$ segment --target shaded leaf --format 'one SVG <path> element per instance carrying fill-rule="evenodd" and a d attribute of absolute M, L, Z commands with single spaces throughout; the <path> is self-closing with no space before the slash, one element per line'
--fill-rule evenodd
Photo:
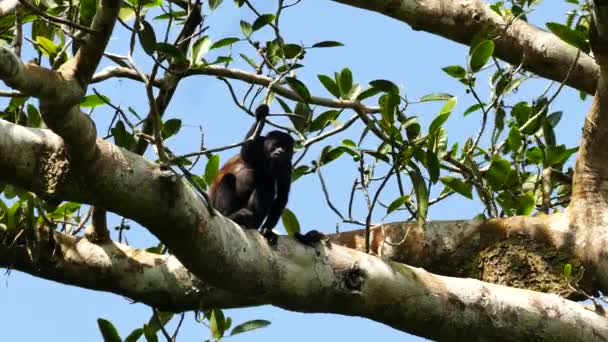
<path fill-rule="evenodd" d="M 161 135 L 164 141 L 165 140 L 174 135 L 178 133 L 181 128 L 183 122 L 179 119 L 174 118 L 166 121 L 162 124 Z"/>
<path fill-rule="evenodd" d="M 410 201 L 410 197 L 409 195 L 405 195 L 400 197 L 399 197 L 389 204 L 388 208 L 387 209 L 387 214 L 389 214 L 402 206 Z"/>
<path fill-rule="evenodd" d="M 418 224 L 421 225 L 425 223 L 428 210 L 429 201 L 429 197 L 426 183 L 418 167 L 413 163 L 411 162 L 407 165 L 412 169 L 408 173 L 412 182 L 414 190 L 416 196 L 417 208 L 416 216 Z"/>
<path fill-rule="evenodd" d="M 444 93 L 432 93 L 434 94 L 430 94 L 423 96 L 420 100 L 420 102 L 437 101 L 448 100 L 454 97 L 450 94 Z"/>
<path fill-rule="evenodd" d="M 289 86 L 301 97 L 304 102 L 309 102 L 311 97 L 310 93 L 304 83 L 293 77 L 286 77 L 285 79 Z"/>
<path fill-rule="evenodd" d="M 243 34 L 247 37 L 248 37 L 252 34 L 253 30 L 251 24 L 248 23 L 248 22 L 241 20 L 240 23 L 240 27 Z"/>
<path fill-rule="evenodd" d="M 141 45 L 144 50 L 148 55 L 152 55 L 154 52 L 156 47 L 157 41 L 153 27 L 146 20 L 142 20 L 141 23 L 142 26 L 140 30 L 137 31 L 138 37 Z"/>
<path fill-rule="evenodd" d="M 449 75 L 455 78 L 460 79 L 464 78 L 466 75 L 466 71 L 462 66 L 456 65 L 451 65 L 453 66 L 448 66 L 441 69 Z"/>
<path fill-rule="evenodd" d="M 282 213 L 281 218 L 284 227 L 286 231 L 289 236 L 293 236 L 296 233 L 300 232 L 300 226 L 299 222 L 297 218 L 293 212 L 287 208 L 285 208 Z"/>
<path fill-rule="evenodd" d="M 218 154 L 214 154 L 208 161 L 205 168 L 204 181 L 208 184 L 212 184 L 216 177 L 219 170 L 220 160 L 220 155 Z"/>
<path fill-rule="evenodd" d="M 226 37 L 228 38 L 224 38 L 216 42 L 211 45 L 210 49 L 217 49 L 226 46 L 231 45 L 239 41 L 240 39 L 236 37 Z"/>
<path fill-rule="evenodd" d="M 369 82 L 370 85 L 375 88 L 384 92 L 388 93 L 392 93 L 399 94 L 399 88 L 392 82 L 387 80 L 381 79 L 377 79 L 379 80 L 374 80 Z"/>
<path fill-rule="evenodd" d="M 333 79 L 326 75 L 319 74 L 317 76 L 320 81 L 323 85 L 330 93 L 336 97 L 340 97 L 340 90 L 338 86 L 334 81 Z"/>
<path fill-rule="evenodd" d="M 353 85 L 353 80 L 352 73 L 349 68 L 345 68 L 340 72 L 338 80 L 338 85 L 340 90 L 340 94 L 343 96 L 347 95 L 351 89 Z"/>
<path fill-rule="evenodd" d="M 323 42 L 319 42 L 312 45 L 312 48 L 320 48 L 337 47 L 344 46 L 344 44 L 340 42 L 336 41 L 321 41 Z"/>
<path fill-rule="evenodd" d="M 92 94 L 85 97 L 84 98 L 80 105 L 82 107 L 89 108 L 93 108 L 101 105 L 105 105 L 108 103 L 110 103 L 110 99 L 106 96 L 100 96 L 96 94 Z"/>
<path fill-rule="evenodd" d="M 207 54 L 211 47 L 211 41 L 210 37 L 205 35 L 199 39 L 193 44 L 192 53 L 193 63 L 198 64 L 202 62 L 203 57 Z"/>
<path fill-rule="evenodd" d="M 339 111 L 335 110 L 330 110 L 321 114 L 316 118 L 313 120 L 310 126 L 310 131 L 312 132 L 323 129 L 324 128 L 337 118 L 340 113 Z"/>
<path fill-rule="evenodd" d="M 459 194 L 470 199 L 473 199 L 472 192 L 472 184 L 466 183 L 460 179 L 455 177 L 450 176 L 440 177 L 440 180 L 445 186 Z"/>
<path fill-rule="evenodd" d="M 494 42 L 490 40 L 483 40 L 472 49 L 471 54 L 470 60 L 469 64 L 472 71 L 475 72 L 479 71 L 487 62 L 492 55 L 494 51 Z"/>
<path fill-rule="evenodd" d="M 532 192 L 528 192 L 524 194 L 519 196 L 518 195 L 517 201 L 516 214 L 518 215 L 522 215 L 526 216 L 531 214 L 531 213 L 535 207 L 535 202 L 534 195 Z"/>
<path fill-rule="evenodd" d="M 241 324 L 237 326 L 232 330 L 231 335 L 231 336 L 235 335 L 249 331 L 261 328 L 263 328 L 271 324 L 272 323 L 266 320 L 252 320 Z"/>
<path fill-rule="evenodd" d="M 273 14 L 264 14 L 260 16 L 254 21 L 254 22 L 252 26 L 252 31 L 256 31 L 271 23 L 275 20 L 275 15 Z"/>
<path fill-rule="evenodd" d="M 99 329 L 105 342 L 122 342 L 122 340 L 113 324 L 109 321 L 105 319 L 101 318 L 100 317 L 97 321 Z"/>
<path fill-rule="evenodd" d="M 220 6 L 223 1 L 224 0 L 209 0 L 209 6 L 212 11 L 216 9 Z"/>

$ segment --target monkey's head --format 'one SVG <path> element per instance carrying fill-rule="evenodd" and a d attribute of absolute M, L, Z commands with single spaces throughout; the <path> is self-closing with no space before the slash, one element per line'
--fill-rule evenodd
<path fill-rule="evenodd" d="M 263 146 L 264 151 L 263 151 L 266 158 L 269 162 L 271 168 L 290 166 L 293 153 L 294 140 L 289 134 L 279 131 L 271 131 L 265 136 Z"/>

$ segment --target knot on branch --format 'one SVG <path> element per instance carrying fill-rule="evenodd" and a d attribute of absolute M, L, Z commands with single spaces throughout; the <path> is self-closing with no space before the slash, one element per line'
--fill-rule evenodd
<path fill-rule="evenodd" d="M 62 186 L 71 169 L 70 161 L 67 153 L 64 148 L 59 148 L 46 151 L 41 154 L 40 164 L 41 171 L 38 173 L 45 176 L 40 178 L 41 186 L 41 190 L 47 195 L 53 197 Z"/>
<path fill-rule="evenodd" d="M 22 65 L 21 61 L 19 59 L 11 50 L 6 47 L 0 47 L 0 77 L 5 83 L 9 84 L 12 78 L 16 76 L 19 72 L 19 70 Z"/>
<path fill-rule="evenodd" d="M 344 273 L 343 278 L 344 284 L 346 288 L 353 291 L 360 292 L 366 277 L 365 271 L 360 267 L 358 263 L 355 263 L 351 268 Z"/>

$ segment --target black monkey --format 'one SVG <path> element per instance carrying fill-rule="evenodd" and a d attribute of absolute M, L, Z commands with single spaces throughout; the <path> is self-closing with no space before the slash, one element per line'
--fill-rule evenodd
<path fill-rule="evenodd" d="M 243 227 L 253 229 L 261 229 L 261 233 L 266 237 L 270 244 L 276 244 L 277 236 L 272 231 L 288 201 L 291 181 L 291 161 L 293 154 L 294 139 L 288 134 L 278 131 L 271 131 L 265 136 L 260 135 L 264 122 L 265 117 L 270 113 L 267 105 L 261 105 L 256 110 L 256 121 L 247 134 L 246 141 L 243 145 L 239 154 L 231 158 L 221 169 L 211 186 L 210 194 L 212 206 L 221 213 Z M 302 235 L 298 233 L 295 237 L 301 242 L 309 245 L 319 241 L 324 236 L 316 231 Z"/>

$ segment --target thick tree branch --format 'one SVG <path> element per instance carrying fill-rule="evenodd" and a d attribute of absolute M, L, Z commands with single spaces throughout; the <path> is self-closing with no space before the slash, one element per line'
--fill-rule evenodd
<path fill-rule="evenodd" d="M 82 90 L 79 84 L 70 81 L 66 79 L 59 73 L 44 68 L 32 63 L 24 64 L 11 50 L 6 47 L 0 47 L 0 78 L 4 83 L 26 95 L 38 98 L 52 98 L 56 104 L 62 105 L 72 103 L 74 98 L 82 96 Z"/>
<path fill-rule="evenodd" d="M 28 246 L 16 244 L 9 246 L 0 244 L 0 267 L 15 269 L 39 277 L 89 289 L 115 293 L 160 309 L 177 312 L 222 307 L 239 307 L 263 304 L 258 301 L 245 298 L 226 291 L 210 287 L 199 280 L 183 267 L 176 257 L 151 253 L 113 242 L 101 244 L 92 243 L 85 239 L 54 232 L 54 240 L 52 244 L 44 238 Z"/>
<path fill-rule="evenodd" d="M 288 309 L 309 312 L 329 312 L 367 317 L 399 329 L 431 338 L 456 339 L 470 336 L 472 330 L 480 340 L 508 334 L 514 340 L 560 339 L 594 341 L 608 338 L 608 319 L 557 296 L 509 288 L 468 279 L 459 279 L 433 275 L 422 270 L 391 262 L 333 244 L 320 244 L 314 248 L 306 247 L 290 238 L 280 237 L 277 246 L 270 247 L 260 234 L 252 230 L 244 230 L 220 215 L 210 216 L 194 191 L 183 182 L 163 173 L 155 164 L 102 140 L 97 141 L 99 153 L 91 165 L 97 177 L 90 177 L 83 171 L 71 168 L 69 160 L 61 157 L 62 143 L 49 131 L 26 128 L 0 120 L 0 179 L 12 183 L 19 183 L 40 194 L 48 194 L 50 189 L 48 178 L 49 165 L 55 166 L 53 192 L 57 197 L 103 206 L 140 223 L 160 239 L 191 272 L 213 285 L 238 293 L 247 293 L 262 301 Z M 4 152 L 12 150 L 19 141 L 24 157 L 7 156 Z M 34 163 L 23 162 L 33 156 Z"/>
<path fill-rule="evenodd" d="M 391 1 L 377 0 L 332 0 L 340 3 L 384 14 L 407 24 L 416 30 L 421 30 L 468 45 L 478 32 L 494 31 L 495 55 L 499 58 L 514 65 L 521 65 L 527 70 L 554 81 L 561 82 L 567 77 L 569 66 L 576 57 L 576 49 L 562 41 L 554 35 L 519 19 L 508 21 L 490 9 L 484 1 L 480 0 L 395 0 Z M 565 84 L 593 95 L 595 90 L 598 73 L 598 68 L 593 59 L 586 55 L 581 55 Z"/>
<path fill-rule="evenodd" d="M 85 90 L 102 57 L 114 27 L 120 8 L 122 0 L 102 0 L 99 8 L 93 20 L 91 27 L 97 33 L 87 35 L 85 43 L 81 46 L 75 56 L 60 67 L 59 71 L 68 75 L 68 77 L 77 79 Z"/>
<path fill-rule="evenodd" d="M 371 229 L 371 252 L 375 254 L 395 261 L 422 268 L 434 273 L 443 275 L 477 279 L 492 283 L 544 292 L 549 292 L 580 299 L 580 294 L 572 291 L 563 275 L 564 264 L 573 264 L 574 274 L 578 274 L 585 265 L 584 280 L 579 284 L 590 293 L 608 291 L 608 283 L 602 279 L 608 260 L 601 257 L 605 243 L 602 238 L 604 230 L 595 230 L 595 238 L 586 245 L 576 242 L 586 235 L 585 231 L 578 232 L 576 222 L 571 216 L 571 211 L 563 214 L 511 217 L 498 219 L 482 220 L 429 221 L 421 228 L 415 223 L 398 222 L 380 225 Z M 361 251 L 365 251 L 365 230 L 361 229 L 329 236 L 332 242 Z M 594 252 L 590 259 L 590 247 Z"/>

